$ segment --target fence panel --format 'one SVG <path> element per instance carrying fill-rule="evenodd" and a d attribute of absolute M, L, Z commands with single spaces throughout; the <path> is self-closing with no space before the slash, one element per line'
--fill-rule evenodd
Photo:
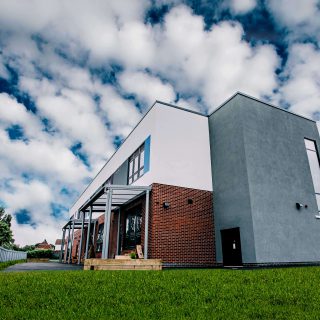
<path fill-rule="evenodd" d="M 18 251 L 10 250 L 0 247 L 0 262 L 3 262 L 17 260 L 23 260 L 27 259 L 27 252 Z"/>

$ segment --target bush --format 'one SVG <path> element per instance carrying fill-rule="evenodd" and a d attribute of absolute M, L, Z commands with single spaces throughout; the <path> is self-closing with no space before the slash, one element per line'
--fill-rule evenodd
<path fill-rule="evenodd" d="M 47 258 L 52 259 L 54 256 L 54 252 L 51 250 L 32 250 L 27 252 L 27 258 Z"/>
<path fill-rule="evenodd" d="M 135 252 L 131 252 L 130 255 L 131 260 L 132 259 L 136 259 L 136 253 Z"/>

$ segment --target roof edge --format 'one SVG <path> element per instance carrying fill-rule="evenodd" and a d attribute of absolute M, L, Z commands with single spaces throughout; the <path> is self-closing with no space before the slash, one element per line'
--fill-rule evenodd
<path fill-rule="evenodd" d="M 200 112 L 188 109 L 181 107 L 168 103 L 158 100 L 156 100 L 154 104 L 154 105 L 158 103 L 164 105 L 172 107 L 176 109 L 177 109 L 188 112 L 196 114 L 201 116 L 208 117 L 208 115 Z"/>
<path fill-rule="evenodd" d="M 263 103 L 263 104 L 281 111 L 286 112 L 288 113 L 313 122 L 316 123 L 316 121 L 307 117 L 303 116 L 288 110 L 282 108 L 261 100 L 257 98 L 244 93 L 242 92 L 238 91 L 230 97 L 220 105 L 219 105 L 217 109 L 216 109 L 211 113 L 207 116 L 209 117 L 213 114 L 219 110 L 226 104 L 238 95 L 240 95 L 247 98 L 258 102 Z"/>

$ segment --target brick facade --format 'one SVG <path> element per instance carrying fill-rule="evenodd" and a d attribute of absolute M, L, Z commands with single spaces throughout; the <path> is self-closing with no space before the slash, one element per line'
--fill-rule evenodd
<path fill-rule="evenodd" d="M 162 259 L 164 263 L 174 266 L 213 266 L 215 262 L 215 258 L 213 206 L 212 192 L 192 189 L 160 184 L 153 184 L 151 193 L 149 235 L 149 258 Z M 163 207 L 164 202 L 170 203 L 168 208 Z"/>
<path fill-rule="evenodd" d="M 180 187 L 161 184 L 153 184 L 151 194 L 150 192 L 148 248 L 148 258 L 153 259 L 162 259 L 165 265 L 169 266 L 204 267 L 213 266 L 215 263 L 215 248 L 212 192 Z M 144 246 L 145 216 L 145 194 L 134 201 L 120 208 L 119 245 L 119 253 L 122 254 L 128 252 L 123 249 L 125 230 L 126 217 L 128 213 L 135 211 L 141 212 L 142 217 L 141 230 L 141 245 Z M 109 258 L 114 258 L 118 254 L 117 250 L 118 246 L 118 231 L 119 211 L 115 210 L 111 214 L 110 229 L 109 252 L 108 254 Z M 77 257 L 77 251 L 80 241 L 81 232 L 78 229 L 75 233 L 75 239 L 72 252 L 72 257 Z M 96 249 L 96 242 L 100 225 L 104 224 L 104 214 L 97 219 L 94 246 Z M 82 251 L 82 256 L 84 256 L 86 233 L 85 229 Z M 95 258 L 101 258 L 101 252 L 95 252 Z M 169 203 L 169 208 L 164 208 L 163 203 Z"/>

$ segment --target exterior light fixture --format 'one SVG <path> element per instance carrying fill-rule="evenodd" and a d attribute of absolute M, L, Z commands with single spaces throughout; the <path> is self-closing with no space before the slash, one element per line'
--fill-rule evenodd
<path fill-rule="evenodd" d="M 193 204 L 193 199 L 189 198 L 187 201 L 188 204 Z"/>
<path fill-rule="evenodd" d="M 299 211 L 303 206 L 304 208 L 303 204 L 299 203 L 296 203 L 296 207 Z"/>
<path fill-rule="evenodd" d="M 170 207 L 170 203 L 168 202 L 164 202 L 163 204 L 163 208 L 166 209 L 168 209 Z"/>

